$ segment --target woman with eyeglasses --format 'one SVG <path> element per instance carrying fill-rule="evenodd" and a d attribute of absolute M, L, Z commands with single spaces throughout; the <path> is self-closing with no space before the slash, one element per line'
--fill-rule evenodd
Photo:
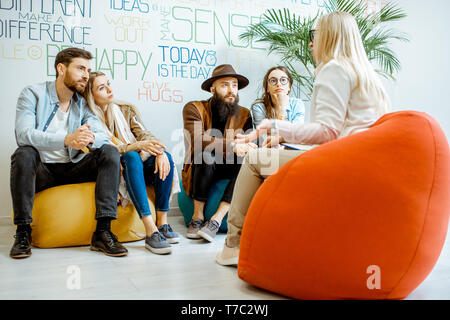
<path fill-rule="evenodd" d="M 310 123 L 292 123 L 286 120 L 270 119 L 263 119 L 252 133 L 245 135 L 237 135 L 236 144 L 252 141 L 267 133 L 273 138 L 268 144 L 274 146 L 282 142 L 317 145 L 366 130 L 384 114 L 390 111 L 391 104 L 380 79 L 370 62 L 364 49 L 360 33 L 355 18 L 346 12 L 333 12 L 320 18 L 315 31 L 310 32 L 312 56 L 317 65 L 310 107 Z M 254 149 L 247 154 L 241 167 L 236 183 L 229 212 L 227 236 L 223 250 L 216 257 L 216 261 L 223 265 L 234 265 L 238 262 L 240 239 L 242 229 L 247 211 L 254 196 L 265 179 L 275 172 L 286 163 L 305 151 L 298 150 Z M 273 219 L 277 219 L 276 211 Z M 268 235 L 276 239 L 276 235 Z"/>
<path fill-rule="evenodd" d="M 293 79 L 289 71 L 284 66 L 277 66 L 269 69 L 266 73 L 263 80 L 263 93 L 261 97 L 255 101 L 251 108 L 252 119 L 256 129 L 263 119 L 271 119 L 286 120 L 292 123 L 296 122 L 303 123 L 305 115 L 305 107 L 302 100 L 290 97 L 291 87 L 293 83 Z M 260 139 L 259 145 L 264 147 L 264 139 Z"/>

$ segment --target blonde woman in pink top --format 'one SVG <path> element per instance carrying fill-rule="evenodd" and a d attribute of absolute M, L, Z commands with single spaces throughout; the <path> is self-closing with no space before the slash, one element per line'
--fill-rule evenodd
<path fill-rule="evenodd" d="M 313 57 L 317 65 L 315 72 L 315 82 L 310 107 L 310 123 L 291 123 L 285 120 L 265 119 L 249 135 L 238 135 L 237 143 L 253 141 L 265 133 L 269 136 L 264 143 L 268 148 L 278 146 L 281 142 L 312 145 L 322 144 L 345 136 L 366 130 L 384 114 L 390 111 L 391 105 L 381 81 L 371 65 L 364 49 L 360 33 L 354 17 L 344 12 L 334 12 L 320 18 L 316 29 L 310 32 L 311 40 L 310 45 Z M 306 151 L 297 150 L 258 149 L 248 153 L 241 167 L 236 183 L 229 212 L 227 236 L 223 250 L 217 254 L 216 261 L 223 265 L 238 265 L 240 235 L 247 211 L 253 197 L 266 178 L 277 171 L 281 166 Z"/>

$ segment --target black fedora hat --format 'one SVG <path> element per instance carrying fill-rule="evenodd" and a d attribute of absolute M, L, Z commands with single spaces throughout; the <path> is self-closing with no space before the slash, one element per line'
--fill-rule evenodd
<path fill-rule="evenodd" d="M 233 77 L 237 78 L 238 82 L 238 88 L 239 90 L 244 88 L 249 84 L 249 80 L 245 77 L 236 73 L 233 67 L 229 64 L 224 64 L 218 66 L 214 69 L 210 78 L 205 80 L 202 84 L 201 87 L 204 91 L 210 92 L 210 88 L 215 80 L 225 77 Z"/>

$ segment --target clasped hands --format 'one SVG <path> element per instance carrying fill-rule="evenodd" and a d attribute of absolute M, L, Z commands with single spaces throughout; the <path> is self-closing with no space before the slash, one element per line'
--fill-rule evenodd
<path fill-rule="evenodd" d="M 93 143 L 94 143 L 95 139 L 95 137 L 93 133 L 90 129 L 90 125 L 88 124 L 83 124 L 83 125 L 76 129 L 73 133 L 69 134 L 66 135 L 64 142 L 65 147 L 69 146 L 76 150 L 80 150 L 87 146 L 88 144 Z"/>
<path fill-rule="evenodd" d="M 280 143 L 284 142 L 284 138 L 273 132 L 272 127 L 272 122 L 268 119 L 264 119 L 253 131 L 248 134 L 238 134 L 236 135 L 234 151 L 238 156 L 242 156 L 246 154 L 250 149 L 256 149 L 257 145 L 252 142 L 259 138 L 259 137 L 263 135 L 267 135 L 267 137 L 264 141 L 262 147 L 265 148 L 273 148 L 278 147 Z"/>
<path fill-rule="evenodd" d="M 170 172 L 171 166 L 168 158 L 165 152 L 166 146 L 160 142 L 156 140 L 143 140 L 135 143 L 130 146 L 132 150 L 141 151 L 146 151 L 151 155 L 156 157 L 155 162 L 155 169 L 154 174 L 159 173 L 159 178 L 164 181 Z"/>

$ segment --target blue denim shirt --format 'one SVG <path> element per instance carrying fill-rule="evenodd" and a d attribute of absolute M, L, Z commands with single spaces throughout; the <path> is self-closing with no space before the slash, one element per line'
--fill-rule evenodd
<path fill-rule="evenodd" d="M 16 108 L 15 131 L 15 135 L 18 146 L 32 146 L 41 151 L 47 151 L 58 150 L 64 148 L 65 135 L 49 133 L 45 132 L 59 107 L 60 103 L 56 90 L 56 81 L 49 81 L 25 87 L 20 94 Z M 85 99 L 75 92 L 70 102 L 69 117 L 69 133 L 73 133 L 77 128 L 84 124 L 90 124 L 90 130 L 94 133 L 95 141 L 92 146 L 94 148 L 99 148 L 104 144 L 109 144 L 109 139 L 103 128 L 102 123 L 90 110 Z M 86 154 L 74 149 L 69 146 L 68 149 L 71 162 L 79 162 Z"/>
<path fill-rule="evenodd" d="M 305 123 L 305 106 L 302 100 L 295 98 L 289 97 L 289 104 L 286 109 L 286 120 L 293 123 L 296 122 Z M 256 103 L 251 106 L 251 111 L 254 128 L 264 119 L 267 118 L 267 114 L 266 109 L 263 103 Z"/>
<path fill-rule="evenodd" d="M 305 106 L 302 100 L 295 98 L 289 97 L 289 104 L 286 109 L 286 120 L 293 123 L 305 123 Z M 267 114 L 266 109 L 263 103 L 254 103 L 251 108 L 251 112 L 254 128 L 264 119 L 267 118 Z M 268 135 L 263 135 L 258 139 L 257 144 L 261 147 Z"/>

